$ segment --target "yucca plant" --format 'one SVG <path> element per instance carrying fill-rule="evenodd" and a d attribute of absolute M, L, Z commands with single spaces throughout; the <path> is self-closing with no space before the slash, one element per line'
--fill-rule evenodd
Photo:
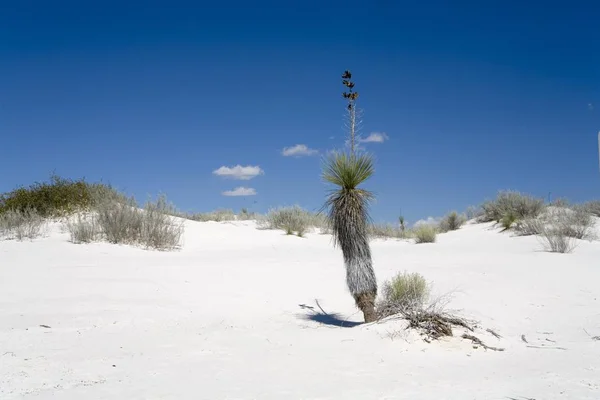
<path fill-rule="evenodd" d="M 369 201 L 374 198 L 372 193 L 358 186 L 372 176 L 374 170 L 372 157 L 367 154 L 358 154 L 355 150 L 355 102 L 358 96 L 358 92 L 353 92 L 354 83 L 350 81 L 351 75 L 347 70 L 342 77 L 344 85 L 349 88 L 349 93 L 344 93 L 344 98 L 348 99 L 348 108 L 350 116 L 350 150 L 331 153 L 325 160 L 323 171 L 323 180 L 338 187 L 330 192 L 324 205 L 332 231 L 334 246 L 339 246 L 342 250 L 346 271 L 346 279 L 349 290 L 355 300 L 357 307 L 363 312 L 365 322 L 372 322 L 376 320 L 375 303 L 377 292 L 377 283 L 373 267 L 368 237 L 369 214 L 368 209 Z"/>

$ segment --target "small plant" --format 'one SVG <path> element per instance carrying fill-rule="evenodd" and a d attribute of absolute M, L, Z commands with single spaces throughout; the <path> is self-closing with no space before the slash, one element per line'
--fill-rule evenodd
<path fill-rule="evenodd" d="M 406 229 L 405 224 L 405 220 L 404 216 L 401 215 L 399 218 L 399 224 L 401 232 L 405 232 Z"/>
<path fill-rule="evenodd" d="M 426 243 L 433 243 L 436 241 L 437 233 L 437 227 L 427 224 L 423 224 L 418 226 L 413 229 L 413 235 L 415 239 L 415 243 L 419 244 Z"/>
<path fill-rule="evenodd" d="M 441 232 L 447 232 L 457 230 L 466 223 L 466 217 L 463 215 L 459 215 L 455 210 L 447 215 L 440 221 L 439 228 Z"/>
<path fill-rule="evenodd" d="M 7 239 L 15 239 L 20 241 L 26 239 L 33 239 L 41 236 L 43 228 L 46 222 L 44 218 L 38 214 L 36 210 L 31 208 L 26 208 L 22 210 L 8 210 L 0 214 L 0 235 Z"/>
<path fill-rule="evenodd" d="M 509 230 L 518 220 L 517 216 L 512 212 L 509 212 L 503 216 L 500 221 L 501 226 L 505 229 L 503 230 Z"/>
<path fill-rule="evenodd" d="M 405 272 L 397 275 L 389 281 L 385 282 L 383 286 L 383 298 L 378 306 L 379 313 L 381 317 L 399 313 L 399 312 L 418 309 L 422 309 L 428 300 L 430 292 L 430 286 L 423 276 L 417 273 L 409 273 Z"/>

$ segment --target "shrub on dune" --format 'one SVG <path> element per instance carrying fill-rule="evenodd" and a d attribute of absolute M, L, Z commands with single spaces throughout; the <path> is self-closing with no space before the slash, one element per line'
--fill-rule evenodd
<path fill-rule="evenodd" d="M 435 243 L 437 236 L 437 229 L 434 225 L 424 224 L 418 226 L 414 228 L 412 232 L 415 239 L 415 243 L 419 244 L 426 243 Z"/>

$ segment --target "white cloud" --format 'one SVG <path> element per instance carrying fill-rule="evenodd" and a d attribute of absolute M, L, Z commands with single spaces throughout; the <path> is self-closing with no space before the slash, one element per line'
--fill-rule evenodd
<path fill-rule="evenodd" d="M 233 167 L 229 167 L 223 166 L 214 171 L 213 170 L 213 174 L 223 177 L 241 180 L 249 180 L 256 177 L 256 176 L 264 174 L 264 171 L 258 166 L 244 166 L 238 165 Z"/>
<path fill-rule="evenodd" d="M 588 103 L 588 109 L 591 111 L 595 110 L 594 109 L 594 104 L 590 103 Z"/>
<path fill-rule="evenodd" d="M 440 222 L 440 218 L 435 218 L 430 216 L 426 219 L 421 219 L 414 223 L 414 227 L 416 227 L 426 225 L 436 225 Z"/>
<path fill-rule="evenodd" d="M 382 143 L 387 140 L 389 139 L 389 138 L 386 133 L 380 132 L 372 132 L 370 135 L 365 138 L 359 138 L 358 141 L 360 143 Z"/>
<path fill-rule="evenodd" d="M 257 194 L 256 190 L 254 188 L 238 187 L 232 190 L 222 192 L 222 195 L 225 196 L 237 197 L 238 196 L 253 196 Z"/>
<path fill-rule="evenodd" d="M 318 153 L 318 151 L 313 149 L 308 148 L 306 145 L 302 144 L 298 144 L 296 145 L 291 147 L 287 147 L 283 149 L 282 154 L 284 156 L 293 156 L 297 157 L 306 156 L 310 156 L 314 155 Z"/>

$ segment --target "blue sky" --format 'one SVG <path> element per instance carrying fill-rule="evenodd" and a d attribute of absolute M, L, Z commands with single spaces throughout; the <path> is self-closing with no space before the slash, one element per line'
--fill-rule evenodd
<path fill-rule="evenodd" d="M 3 2 L 0 17 L 0 192 L 48 178 L 52 171 L 66 177 L 106 181 L 142 200 L 162 192 L 182 210 L 193 211 L 247 207 L 263 212 L 272 206 L 298 204 L 310 209 L 319 209 L 328 188 L 320 179 L 320 154 L 344 144 L 341 72 L 350 68 L 360 95 L 358 105 L 364 110 L 363 139 L 377 132 L 383 140 L 363 144 L 376 158 L 376 175 L 364 185 L 378 195 L 371 212 L 376 221 L 395 221 L 401 211 L 409 221 L 463 209 L 495 195 L 498 189 L 514 189 L 545 197 L 566 197 L 576 202 L 600 197 L 597 135 L 600 128 L 600 5 L 591 2 L 547 3 L 542 7 L 533 2 L 400 2 L 396 1 L 180 2 L 57 2 L 35 1 Z M 305 145 L 311 154 L 303 157 L 283 156 L 283 150 L 298 145 Z M 257 195 L 224 196 L 239 187 L 255 190 Z"/>

